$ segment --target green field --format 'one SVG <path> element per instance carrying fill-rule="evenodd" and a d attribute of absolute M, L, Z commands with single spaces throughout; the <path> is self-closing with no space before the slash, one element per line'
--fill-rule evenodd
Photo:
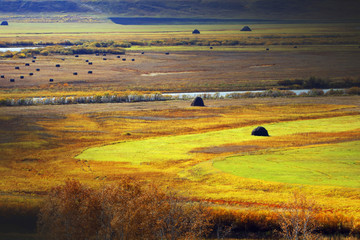
<path fill-rule="evenodd" d="M 201 149 L 208 148 L 230 144 L 240 144 L 247 141 L 258 140 L 259 138 L 250 134 L 252 129 L 257 126 L 246 127 L 196 134 L 161 137 L 154 138 L 138 141 L 133 141 L 117 143 L 100 147 L 91 148 L 86 150 L 75 158 L 79 159 L 103 161 L 108 161 L 129 162 L 135 164 L 139 164 L 144 162 L 177 161 L 196 158 L 196 151 Z M 360 128 L 360 116 L 346 116 L 342 117 L 309 120 L 284 122 L 262 125 L 269 130 L 270 137 L 265 141 L 272 141 L 280 137 L 293 134 L 317 132 L 327 132 L 346 131 Z"/>
<path fill-rule="evenodd" d="M 320 146 L 313 146 L 297 149 L 283 150 L 252 155 L 234 156 L 230 157 L 214 162 L 213 166 L 227 173 L 242 177 L 249 178 L 259 179 L 272 182 L 279 182 L 299 184 L 322 185 L 349 187 L 360 188 L 360 168 L 358 167 L 360 163 L 360 141 L 349 142 Z"/>

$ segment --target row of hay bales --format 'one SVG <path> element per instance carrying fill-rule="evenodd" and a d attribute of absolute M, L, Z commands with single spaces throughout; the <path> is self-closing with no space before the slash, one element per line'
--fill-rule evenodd
<path fill-rule="evenodd" d="M 89 61 L 91 60 L 86 59 L 85 62 L 89 65 L 93 65 L 93 62 Z M 38 57 L 34 56 L 33 57 L 32 63 L 36 63 L 37 58 Z M 59 64 L 55 64 L 56 69 L 61 67 L 61 64 L 57 63 Z M 9 78 L 10 83 L 11 82 L 15 82 L 15 78 Z M 93 74 L 93 70 L 90 70 L 86 72 L 89 74 Z M 33 72 L 29 72 L 28 75 L 30 76 L 34 76 L 34 74 Z M 50 83 L 54 82 L 54 78 L 50 78 L 49 81 Z M 20 66 L 15 66 L 15 70 L 20 70 Z M 78 76 L 78 72 L 74 72 L 72 73 L 74 76 Z M 25 77 L 24 75 L 20 75 L 19 78 L 20 79 L 24 79 Z M 4 79 L 6 78 L 5 75 L 0 75 L 0 78 Z M 25 63 L 25 67 L 29 67 L 30 65 L 30 63 Z M 35 72 L 40 72 L 40 68 L 36 68 Z M 128 59 L 124 58 L 123 58 L 120 60 L 125 61 Z M 132 58 L 131 61 L 134 62 L 136 58 Z M 100 56 L 100 54 L 96 52 L 96 56 Z M 106 57 L 106 53 L 105 53 L 101 55 Z M 104 61 L 108 59 L 104 57 L 103 59 Z M 80 57 L 78 56 L 80 55 L 75 55 L 76 58 Z M 60 60 L 65 61 L 64 57 Z M 121 56 L 117 56 L 117 58 L 121 58 Z M 142 54 L 144 54 L 143 52 Z"/>
<path fill-rule="evenodd" d="M 259 126 L 253 130 L 251 134 L 251 135 L 258 136 L 269 136 L 268 132 L 264 127 L 260 126 Z M 202 98 L 198 96 L 192 101 L 191 106 L 202 107 L 206 106 L 205 105 L 204 102 Z"/>
<path fill-rule="evenodd" d="M 249 26 L 245 26 L 239 31 L 252 31 L 252 30 Z M 198 29 L 194 29 L 192 32 L 192 34 L 200 34 L 200 31 Z"/>

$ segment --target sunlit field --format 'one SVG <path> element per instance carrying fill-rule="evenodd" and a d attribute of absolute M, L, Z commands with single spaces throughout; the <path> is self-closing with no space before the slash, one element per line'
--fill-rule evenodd
<path fill-rule="evenodd" d="M 360 182 L 359 178 L 360 140 L 360 98 L 357 94 L 359 78 L 360 35 L 356 31 L 358 24 L 278 24 L 251 24 L 253 32 L 240 32 L 241 25 L 190 25 L 126 26 L 101 21 L 101 23 L 14 23 L 6 28 L 1 28 L 0 45 L 24 41 L 57 44 L 67 40 L 74 42 L 116 41 L 127 46 L 124 54 L 79 54 L 79 56 L 50 53 L 24 57 L 16 54 L 0 59 L 0 103 L 13 99 L 77 97 L 176 92 L 227 91 L 303 88 L 299 85 L 280 85 L 281 81 L 307 80 L 312 77 L 333 86 L 345 83 L 354 88 L 355 95 L 343 94 L 318 97 L 229 98 L 205 99 L 205 107 L 190 107 L 191 100 L 176 100 L 126 103 L 58 104 L 19 106 L 0 104 L 0 232 L 17 233 L 10 239 L 23 238 L 35 239 L 36 215 L 50 189 L 63 184 L 67 179 L 75 179 L 94 188 L 117 182 L 125 177 L 155 184 L 166 192 L 172 192 L 189 202 L 200 202 L 213 209 L 218 219 L 230 219 L 247 231 L 266 233 L 276 228 L 278 212 L 295 192 L 309 196 L 317 202 L 319 211 L 315 217 L 323 234 L 360 234 Z M 251 131 L 259 125 L 268 129 L 269 137 L 252 136 Z M 196 28 L 202 32 L 198 36 L 190 33 Z M 240 42 L 232 46 L 227 43 L 235 40 Z"/>

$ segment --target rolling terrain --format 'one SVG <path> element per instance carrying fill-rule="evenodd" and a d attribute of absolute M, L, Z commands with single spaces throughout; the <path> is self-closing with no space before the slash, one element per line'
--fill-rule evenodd
<path fill-rule="evenodd" d="M 156 0 L 125 0 L 121 1 L 113 0 L 102 1 L 48 0 L 0 0 L 0 12 L 5 13 L 12 13 L 21 15 L 29 13 L 43 13 L 47 14 L 58 13 L 72 13 L 101 14 L 107 16 L 168 17 L 191 18 L 191 17 L 202 18 L 223 18 L 258 19 L 295 19 L 350 20 L 359 19 L 358 10 L 360 7 L 359 1 L 353 0 L 347 0 L 346 2 L 335 0 L 321 0 L 317 1 L 305 0 L 278 0 L 274 1 L 264 0 L 226 0 L 222 1 L 208 0 L 189 0 L 185 1 L 173 0 L 168 1 Z"/>

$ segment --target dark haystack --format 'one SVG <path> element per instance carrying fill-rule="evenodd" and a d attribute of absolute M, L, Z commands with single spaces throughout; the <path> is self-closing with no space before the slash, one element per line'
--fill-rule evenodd
<path fill-rule="evenodd" d="M 143 54 L 144 54 L 144 52 L 140 53 Z"/>
<path fill-rule="evenodd" d="M 201 97 L 197 97 L 192 101 L 191 106 L 205 106 L 204 103 L 203 99 Z"/>
<path fill-rule="evenodd" d="M 135 59 L 132 59 L 132 61 L 135 61 Z"/>
<path fill-rule="evenodd" d="M 122 58 L 119 56 L 117 56 L 117 58 Z"/>
<path fill-rule="evenodd" d="M 194 29 L 196 30 L 193 30 L 192 34 L 200 34 L 200 31 L 198 29 Z"/>
<path fill-rule="evenodd" d="M 297 48 L 297 46 L 294 46 L 294 48 Z"/>
<path fill-rule="evenodd" d="M 251 135 L 258 136 L 269 136 L 268 132 L 264 127 L 260 126 L 259 126 L 253 130 L 251 134 Z"/>
<path fill-rule="evenodd" d="M 62 57 L 62 61 L 65 61 L 64 57 L 63 59 Z"/>
<path fill-rule="evenodd" d="M 29 73 L 29 76 L 33 76 L 33 73 Z"/>
<path fill-rule="evenodd" d="M 85 60 L 85 62 L 89 62 L 89 60 Z"/>
<path fill-rule="evenodd" d="M 40 71 L 39 67 L 37 70 L 36 68 L 36 71 Z"/>
<path fill-rule="evenodd" d="M 25 66 L 30 66 L 30 64 L 29 63 L 25 63 Z"/>
<path fill-rule="evenodd" d="M 240 30 L 243 31 L 252 31 L 250 27 L 249 26 L 245 26 Z"/>
<path fill-rule="evenodd" d="M 96 53 L 96 56 L 99 56 L 99 53 Z"/>
<path fill-rule="evenodd" d="M 266 47 L 266 51 L 269 51 L 271 49 L 267 48 Z"/>
<path fill-rule="evenodd" d="M 210 49 L 213 49 L 213 47 L 210 47 Z"/>
<path fill-rule="evenodd" d="M 126 58 L 123 58 L 122 61 L 126 61 Z"/>
<path fill-rule="evenodd" d="M 103 58 L 103 60 L 107 60 L 107 58 Z"/>
<path fill-rule="evenodd" d="M 36 59 L 38 57 L 34 56 L 33 59 Z"/>
<path fill-rule="evenodd" d="M 92 62 L 89 62 L 88 65 L 92 65 Z"/>
<path fill-rule="evenodd" d="M 56 67 L 60 67 L 60 64 L 56 64 Z"/>
<path fill-rule="evenodd" d="M 166 51 L 165 55 L 169 55 L 171 53 L 167 52 Z"/>
<path fill-rule="evenodd" d="M 106 53 L 104 53 L 103 56 L 106 56 Z"/>
<path fill-rule="evenodd" d="M 88 74 L 92 74 L 93 72 L 92 71 L 88 71 Z"/>
<path fill-rule="evenodd" d="M 5 78 L 5 76 L 3 75 L 1 75 L 1 78 Z"/>
<path fill-rule="evenodd" d="M 33 60 L 31 61 L 34 63 L 37 61 Z"/>
<path fill-rule="evenodd" d="M 8 26 L 9 25 L 7 21 L 2 21 L 1 25 L 4 26 Z"/>
<path fill-rule="evenodd" d="M 78 73 L 76 72 L 74 72 L 73 75 L 78 75 Z"/>
<path fill-rule="evenodd" d="M 17 67 L 14 68 L 18 70 L 21 68 L 17 66 Z"/>
<path fill-rule="evenodd" d="M 24 76 L 20 76 L 20 79 L 24 79 Z"/>
<path fill-rule="evenodd" d="M 75 57 L 79 57 L 79 55 L 75 55 Z"/>
<path fill-rule="evenodd" d="M 10 79 L 10 82 L 15 82 L 15 79 Z"/>
<path fill-rule="evenodd" d="M 55 80 L 53 79 L 49 79 L 49 82 L 53 82 Z"/>

